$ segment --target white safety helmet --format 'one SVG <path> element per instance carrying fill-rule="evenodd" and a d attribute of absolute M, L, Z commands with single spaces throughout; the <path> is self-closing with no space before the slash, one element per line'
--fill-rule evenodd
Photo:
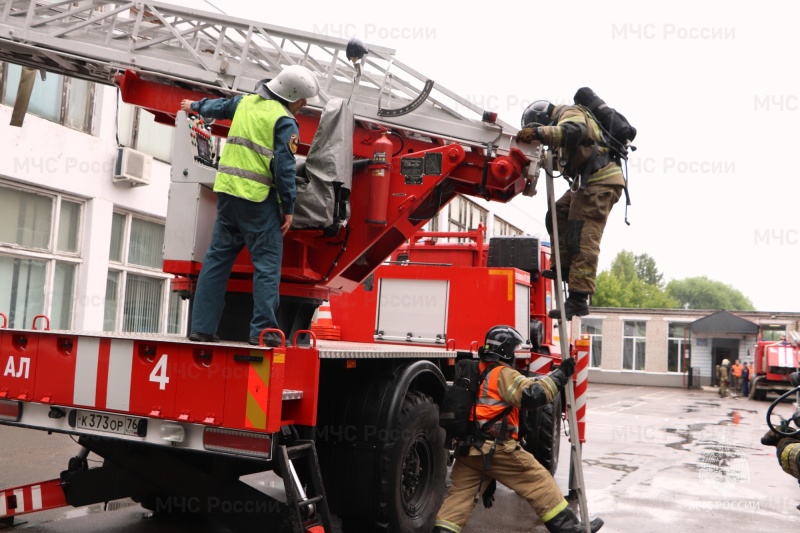
<path fill-rule="evenodd" d="M 309 99 L 318 95 L 319 91 L 319 82 L 312 72 L 306 67 L 298 65 L 291 65 L 286 67 L 273 79 L 266 84 L 269 90 L 282 99 L 290 103 L 292 103 L 304 98 Z"/>

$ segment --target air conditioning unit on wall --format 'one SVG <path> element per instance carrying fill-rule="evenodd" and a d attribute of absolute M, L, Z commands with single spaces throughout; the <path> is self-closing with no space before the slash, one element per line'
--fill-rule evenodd
<path fill-rule="evenodd" d="M 119 147 L 114 171 L 113 180 L 114 183 L 128 183 L 132 186 L 145 185 L 149 185 L 153 156 L 132 149 L 128 147 Z"/>

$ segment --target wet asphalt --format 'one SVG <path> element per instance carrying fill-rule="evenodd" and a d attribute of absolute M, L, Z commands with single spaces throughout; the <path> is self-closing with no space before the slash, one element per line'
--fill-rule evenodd
<path fill-rule="evenodd" d="M 800 524 L 800 485 L 780 469 L 773 448 L 761 446 L 760 439 L 766 430 L 765 414 L 770 402 L 731 397 L 721 398 L 713 391 L 591 384 L 588 391 L 586 441 L 582 447 L 583 469 L 589 514 L 605 519 L 604 533 L 673 533 L 687 531 L 730 532 L 783 531 L 796 530 Z M 97 506 L 52 510 L 20 517 L 14 530 L 36 533 L 101 531 L 135 533 L 226 531 L 197 522 L 156 520 L 133 501 L 112 502 L 113 511 Z M 78 448 L 68 436 L 0 426 L 0 488 L 55 478 Z M 504 487 L 499 485 L 494 506 L 485 510 L 479 502 L 463 533 L 518 532 L 547 532 L 528 504 Z M 569 488 L 570 444 L 563 436 L 556 481 L 566 495 Z M 788 417 L 794 410 L 793 404 L 781 404 L 775 411 Z"/>

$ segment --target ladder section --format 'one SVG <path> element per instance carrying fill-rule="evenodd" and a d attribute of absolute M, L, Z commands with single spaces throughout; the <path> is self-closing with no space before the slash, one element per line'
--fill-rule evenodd
<path fill-rule="evenodd" d="M 0 0 L 0 59 L 105 84 L 114 84 L 114 76 L 126 70 L 133 70 L 143 78 L 163 84 L 219 95 L 253 92 L 257 81 L 273 77 L 287 65 L 300 64 L 310 68 L 320 78 L 321 92 L 319 109 L 331 98 L 350 99 L 354 116 L 379 124 L 398 127 L 468 144 L 483 146 L 492 143 L 502 151 L 508 150 L 516 129 L 503 122 L 491 123 L 482 121 L 484 110 L 397 60 L 392 49 L 367 44 L 368 53 L 357 65 L 347 57 L 346 40 L 158 2 L 141 3 L 116 0 L 45 1 L 17 0 Z M 423 100 L 420 106 L 404 114 L 399 114 L 403 108 L 413 108 L 416 101 Z M 357 78 L 358 90 L 352 91 Z"/>
<path fill-rule="evenodd" d="M 332 522 L 313 441 L 299 441 L 292 446 L 280 445 L 277 450 L 277 457 L 285 487 L 287 503 L 292 519 L 292 525 L 295 533 L 315 533 L 332 532 Z M 309 485 L 304 485 L 301 481 L 295 466 L 295 460 L 302 472 L 306 474 Z"/>
<path fill-rule="evenodd" d="M 581 433 L 577 418 L 577 408 L 575 394 L 575 383 L 570 377 L 564 389 L 566 394 L 568 420 L 570 431 L 570 445 L 571 449 L 570 458 L 569 493 L 570 499 L 576 499 L 579 507 L 581 522 L 587 531 L 591 530 L 587 502 L 587 498 L 582 467 L 582 454 Z M 564 280 L 561 275 L 561 263 L 559 241 L 559 229 L 557 223 L 552 159 L 553 155 L 549 150 L 545 155 L 544 165 L 547 178 L 547 194 L 553 230 L 551 249 L 555 271 L 557 275 L 554 285 L 554 294 L 556 306 L 559 311 L 558 326 L 562 358 L 572 357 L 567 333 L 568 323 L 565 319 L 563 287 Z"/>

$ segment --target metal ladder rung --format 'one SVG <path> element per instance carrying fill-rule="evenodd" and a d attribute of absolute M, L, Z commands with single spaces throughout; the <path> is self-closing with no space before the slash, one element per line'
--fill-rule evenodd
<path fill-rule="evenodd" d="M 297 504 L 302 507 L 306 507 L 314 504 L 323 500 L 323 496 L 315 496 L 301 502 Z"/>

